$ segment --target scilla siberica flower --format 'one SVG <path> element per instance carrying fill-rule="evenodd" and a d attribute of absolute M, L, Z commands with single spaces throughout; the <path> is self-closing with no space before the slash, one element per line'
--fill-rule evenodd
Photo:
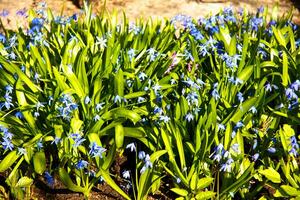
<path fill-rule="evenodd" d="M 126 149 L 130 149 L 131 153 L 132 152 L 136 151 L 136 147 L 134 143 L 131 143 L 127 145 L 126 148 Z"/>
<path fill-rule="evenodd" d="M 143 161 L 144 163 L 143 167 L 141 168 L 140 173 L 142 174 L 148 169 L 153 167 L 153 165 L 151 161 L 150 162 L 150 158 L 149 154 L 146 154 Z"/>
<path fill-rule="evenodd" d="M 124 170 L 122 173 L 123 178 L 128 179 L 130 179 L 130 171 L 128 170 Z"/>
<path fill-rule="evenodd" d="M 191 113 L 187 113 L 185 117 L 185 121 L 186 120 L 189 122 L 193 120 L 194 119 L 194 115 Z"/>
<path fill-rule="evenodd" d="M 75 165 L 76 169 L 82 170 L 81 169 L 87 168 L 87 167 L 89 163 L 87 161 L 83 160 L 79 160 L 76 165 L 76 167 Z"/>
<path fill-rule="evenodd" d="M 127 53 L 130 60 L 131 62 L 132 60 L 135 56 L 135 50 L 134 49 L 130 49 L 130 51 L 129 49 Z"/>
<path fill-rule="evenodd" d="M 221 164 L 221 166 L 220 171 L 229 172 L 231 172 L 231 164 L 234 162 L 232 158 L 229 158 L 225 163 Z"/>
<path fill-rule="evenodd" d="M 106 152 L 106 149 L 102 147 L 97 145 L 96 142 L 93 142 L 92 144 L 91 142 L 89 154 L 93 157 L 97 157 L 100 156 L 98 157 L 103 158 L 103 153 Z"/>
<path fill-rule="evenodd" d="M 212 95 L 215 99 L 216 100 L 220 99 L 220 96 L 217 90 L 218 84 L 219 83 L 214 83 L 213 88 L 213 90 L 211 94 L 212 94 Z"/>
<path fill-rule="evenodd" d="M 74 140 L 74 142 L 73 147 L 76 148 L 82 144 L 86 139 L 82 138 L 80 134 L 78 133 L 74 133 L 69 136 Z"/>
<path fill-rule="evenodd" d="M 46 171 L 44 175 L 45 178 L 48 185 L 53 186 L 54 184 L 54 179 L 49 172 Z"/>
<path fill-rule="evenodd" d="M 290 148 L 291 148 L 289 152 L 289 154 L 290 154 L 296 157 L 300 154 L 298 154 L 299 146 L 299 145 L 295 136 L 291 136 L 290 139 Z"/>
<path fill-rule="evenodd" d="M 220 162 L 223 157 L 225 153 L 225 151 L 224 146 L 220 143 L 219 145 L 214 148 L 214 152 L 209 156 L 212 157 L 213 155 L 213 160 L 217 160 L 215 161 Z"/>
<path fill-rule="evenodd" d="M 60 103 L 58 107 L 57 106 L 58 113 L 59 111 L 58 117 L 62 117 L 63 119 L 70 120 L 73 113 L 73 111 L 78 109 L 78 105 L 75 103 L 73 101 L 72 97 L 68 94 L 63 94 L 62 97 L 59 98 L 59 103 Z"/>

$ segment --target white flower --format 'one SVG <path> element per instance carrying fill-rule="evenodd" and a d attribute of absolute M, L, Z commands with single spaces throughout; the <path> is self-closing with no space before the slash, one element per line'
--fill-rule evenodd
<path fill-rule="evenodd" d="M 100 45 L 100 48 L 103 49 L 107 46 L 107 44 L 106 46 L 107 40 L 105 38 L 96 36 L 96 40 L 97 39 L 95 44 L 98 45 Z"/>
<path fill-rule="evenodd" d="M 136 147 L 134 143 L 131 143 L 127 145 L 126 148 L 126 149 L 130 149 L 131 152 L 136 151 Z"/>
<path fill-rule="evenodd" d="M 122 174 L 123 178 L 128 179 L 130 178 L 130 171 L 128 170 L 124 170 Z"/>

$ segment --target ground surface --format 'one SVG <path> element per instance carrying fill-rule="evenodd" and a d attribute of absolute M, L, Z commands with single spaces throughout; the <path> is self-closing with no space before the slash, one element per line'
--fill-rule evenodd
<path fill-rule="evenodd" d="M 279 14 L 281 15 L 287 12 L 293 5 L 296 6 L 296 3 L 292 4 L 291 0 L 263 0 L 265 1 L 257 0 L 106 0 L 107 6 L 109 10 L 116 9 L 119 11 L 125 10 L 127 16 L 132 20 L 141 17 L 170 18 L 178 14 L 186 14 L 196 18 L 200 16 L 204 16 L 211 13 L 212 14 L 217 13 L 220 9 L 231 5 L 236 8 L 244 7 L 253 12 L 255 12 L 258 6 L 272 7 L 278 3 L 279 7 Z M 0 0 L 0 15 L 4 9 L 9 11 L 9 15 L 6 17 L 1 17 L 5 25 L 9 24 L 9 27 L 17 27 L 22 23 L 22 19 L 16 16 L 16 10 L 32 8 L 37 6 L 41 0 Z M 73 4 L 71 0 L 44 0 L 48 6 L 58 13 L 63 9 L 65 15 L 69 15 L 80 12 L 80 9 Z M 300 12 L 295 8 L 294 15 L 294 19 L 298 24 L 300 21 Z M 97 9 L 99 9 L 105 0 L 91 0 L 98 3 Z M 296 2 L 299 0 L 294 0 L 292 1 Z"/>

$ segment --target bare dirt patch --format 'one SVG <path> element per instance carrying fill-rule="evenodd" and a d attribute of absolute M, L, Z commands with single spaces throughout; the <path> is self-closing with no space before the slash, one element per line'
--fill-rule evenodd
<path fill-rule="evenodd" d="M 262 1 L 258 0 L 106 0 L 106 7 L 111 11 L 115 9 L 119 12 L 125 11 L 126 15 L 131 21 L 141 17 L 147 18 L 149 17 L 162 19 L 165 18 L 170 18 L 178 14 L 184 14 L 189 15 L 195 18 L 199 18 L 201 16 L 205 16 L 209 14 L 215 14 L 225 7 L 228 6 L 232 6 L 237 9 L 240 8 L 245 8 L 251 12 L 255 12 L 258 7 L 262 6 L 271 8 L 278 4 L 278 13 L 280 16 L 287 13 L 293 6 L 300 8 L 299 3 L 296 3 L 296 0 L 266 0 Z M 5 26 L 11 28 L 19 27 L 24 23 L 24 19 L 20 18 L 16 13 L 18 10 L 23 9 L 37 8 L 40 2 L 46 2 L 48 7 L 58 14 L 63 12 L 63 15 L 70 15 L 80 12 L 80 8 L 76 7 L 71 0 L 20 0 L 16 1 L 8 0 L 0 0 L 0 14 L 5 10 L 9 12 L 8 16 L 2 17 L 1 18 Z M 100 11 L 103 4 L 104 0 L 91 0 L 95 5 L 95 12 Z M 296 23 L 300 23 L 300 13 L 296 8 L 294 11 L 294 20 Z"/>

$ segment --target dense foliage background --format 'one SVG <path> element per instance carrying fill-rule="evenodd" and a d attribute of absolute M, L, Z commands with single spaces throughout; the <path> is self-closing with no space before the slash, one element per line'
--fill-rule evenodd
<path fill-rule="evenodd" d="M 299 198 L 300 194 L 298 190 L 300 182 L 298 157 L 299 151 L 299 100 L 300 82 L 299 33 L 298 26 L 292 23 L 290 15 L 285 19 L 278 19 L 276 15 L 268 16 L 265 8 L 260 8 L 253 15 L 245 10 L 235 11 L 231 8 L 226 8 L 218 14 L 197 20 L 180 14 L 169 21 L 139 20 L 130 24 L 124 16 L 119 24 L 116 13 L 93 15 L 90 7 L 85 7 L 85 13 L 66 18 L 53 16 L 50 10 L 29 11 L 29 30 L 7 31 L 0 36 L 0 125 L 1 141 L 0 172 L 5 174 L 10 191 L 2 189 L 4 197 L 7 193 L 16 198 L 23 198 L 36 178 L 43 176 L 51 188 L 56 177 L 70 190 L 83 193 L 87 199 L 93 187 L 104 181 L 127 199 L 145 199 L 150 194 L 157 193 L 165 183 L 178 199 L 251 199 L 255 198 L 266 199 L 276 197 Z M 123 156 L 125 152 L 134 165 L 125 166 L 121 175 L 110 173 L 116 156 Z M 127 187 L 117 185 L 116 178 L 122 178 Z"/>

